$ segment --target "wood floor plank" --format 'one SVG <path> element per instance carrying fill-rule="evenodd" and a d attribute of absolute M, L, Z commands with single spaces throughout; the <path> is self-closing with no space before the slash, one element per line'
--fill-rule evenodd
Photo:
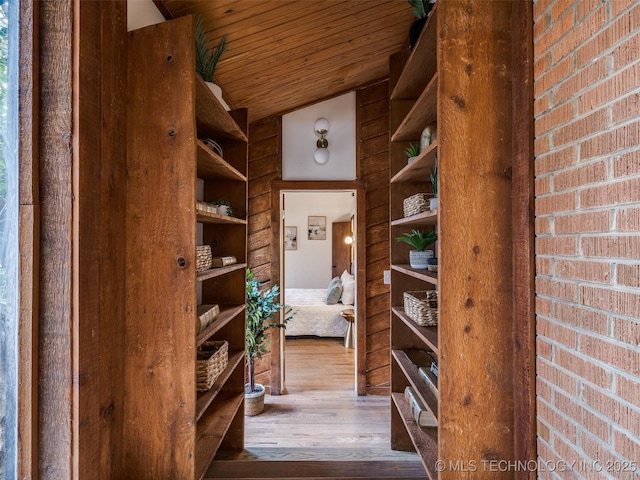
<path fill-rule="evenodd" d="M 264 412 L 259 415 L 245 418 L 245 450 L 241 452 L 220 452 L 204 478 L 274 478 L 287 479 L 356 478 L 379 479 L 390 478 L 417 479 L 427 478 L 419 457 L 415 452 L 392 451 L 390 447 L 390 398 L 386 396 L 357 396 L 355 389 L 354 349 L 345 349 L 341 339 L 286 339 L 286 395 L 266 396 Z"/>

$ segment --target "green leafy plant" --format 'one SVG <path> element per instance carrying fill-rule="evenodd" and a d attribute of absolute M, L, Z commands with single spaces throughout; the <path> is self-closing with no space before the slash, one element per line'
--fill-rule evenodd
<path fill-rule="evenodd" d="M 430 180 L 432 185 L 434 197 L 437 197 L 438 191 L 438 170 L 437 161 L 432 168 L 431 172 L 430 173 Z"/>
<path fill-rule="evenodd" d="M 266 290 L 260 290 L 260 282 L 256 280 L 253 273 L 247 268 L 246 273 L 246 345 L 245 350 L 248 369 L 249 393 L 255 392 L 254 360 L 266 353 L 268 344 L 266 334 L 269 328 L 286 328 L 286 323 L 290 320 L 291 316 L 284 319 L 282 324 L 274 321 L 274 315 L 282 309 L 283 305 L 275 301 L 280 294 L 278 284 Z"/>
<path fill-rule="evenodd" d="M 409 158 L 418 156 L 420 153 L 420 145 L 416 143 L 412 143 L 405 149 L 405 153 Z"/>
<path fill-rule="evenodd" d="M 195 33 L 195 51 L 196 71 L 206 82 L 214 82 L 215 72 L 216 68 L 221 56 L 228 50 L 228 43 L 226 34 L 222 37 L 214 50 L 210 49 L 209 43 L 204 32 L 204 23 L 202 17 L 196 18 Z"/>
<path fill-rule="evenodd" d="M 433 244 L 437 239 L 437 233 L 434 231 L 425 232 L 421 230 L 417 230 L 413 229 L 411 233 L 405 233 L 401 236 L 396 238 L 396 242 L 403 242 L 408 244 L 418 251 L 424 251 L 428 245 Z"/>
<path fill-rule="evenodd" d="M 433 5 L 430 0 L 408 0 L 408 3 L 415 9 L 411 12 L 419 19 L 425 17 L 428 15 Z"/>
<path fill-rule="evenodd" d="M 230 202 L 226 200 L 217 200 L 210 203 L 214 205 L 217 207 L 222 206 L 226 206 L 227 208 L 227 215 L 233 217 L 233 211 Z"/>

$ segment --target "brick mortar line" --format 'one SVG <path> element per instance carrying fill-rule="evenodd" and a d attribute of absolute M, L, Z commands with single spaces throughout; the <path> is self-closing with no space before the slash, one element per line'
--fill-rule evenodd
<path fill-rule="evenodd" d="M 613 326 L 613 320 L 618 319 L 628 321 L 637 322 L 639 318 L 632 316 L 618 313 L 593 307 L 575 302 L 570 301 L 557 297 L 552 297 L 544 295 L 536 294 L 536 298 L 552 301 L 554 300 L 560 303 L 573 306 L 590 309 L 594 309 L 595 311 L 603 313 L 610 317 L 610 321 Z M 536 316 L 539 316 L 543 318 L 548 318 L 541 313 L 535 312 Z M 558 322 L 563 322 L 559 318 L 551 317 Z M 613 339 L 619 342 L 621 342 L 614 337 L 604 337 Z M 632 344 L 626 344 L 622 342 L 624 345 L 633 346 Z M 565 325 L 574 326 L 571 324 L 562 324 Z M 627 293 L 638 293 L 636 292 L 624 292 Z"/>

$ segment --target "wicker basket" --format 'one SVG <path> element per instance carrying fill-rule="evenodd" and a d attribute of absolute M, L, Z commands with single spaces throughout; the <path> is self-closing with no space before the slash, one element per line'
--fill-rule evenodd
<path fill-rule="evenodd" d="M 203 245 L 201 246 L 196 246 L 196 272 L 200 272 L 212 268 L 212 260 L 211 245 Z"/>
<path fill-rule="evenodd" d="M 426 291 L 403 292 L 405 314 L 417 324 L 421 326 L 436 326 L 438 322 L 437 295 L 437 291 L 432 290 Z"/>
<path fill-rule="evenodd" d="M 414 195 L 403 200 L 403 205 L 404 217 L 407 217 L 419 214 L 424 212 L 429 211 L 430 198 L 433 197 L 433 194 L 425 193 L 418 193 Z"/>
<path fill-rule="evenodd" d="M 215 382 L 218 377 L 225 369 L 228 363 L 228 341 L 209 341 L 204 343 L 198 348 L 196 369 L 197 391 L 201 392 L 209 390 Z"/>

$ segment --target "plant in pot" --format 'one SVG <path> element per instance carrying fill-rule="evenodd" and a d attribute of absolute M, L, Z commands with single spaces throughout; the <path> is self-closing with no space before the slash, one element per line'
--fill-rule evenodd
<path fill-rule="evenodd" d="M 223 105 L 228 111 L 228 106 L 222 98 L 222 92 L 220 87 L 214 83 L 216 67 L 221 57 L 228 49 L 228 43 L 226 34 L 221 38 L 215 49 L 211 49 L 204 31 L 204 23 L 202 17 L 197 17 L 195 28 L 195 54 L 196 72 L 200 75 Z"/>
<path fill-rule="evenodd" d="M 413 23 L 410 28 L 409 35 L 409 48 L 413 49 L 427 20 L 429 14 L 436 0 L 408 0 L 408 2 L 414 9 L 412 12 L 417 19 Z"/>
<path fill-rule="evenodd" d="M 420 153 L 420 145 L 416 143 L 411 143 L 404 151 L 408 158 L 408 159 L 407 163 L 411 163 Z"/>
<path fill-rule="evenodd" d="M 267 340 L 266 333 L 271 328 L 286 328 L 286 323 L 291 317 L 285 318 L 281 324 L 274 320 L 274 315 L 282 309 L 283 305 L 275 301 L 279 294 L 279 286 L 275 285 L 265 290 L 260 290 L 260 282 L 256 280 L 253 273 L 247 268 L 246 273 L 246 326 L 245 351 L 248 370 L 248 382 L 245 386 L 245 414 L 250 416 L 260 414 L 264 407 L 264 401 L 265 389 L 263 385 L 255 383 L 254 362 L 256 358 L 262 358 L 263 354 L 267 353 Z"/>
<path fill-rule="evenodd" d="M 218 214 L 223 215 L 229 216 L 233 216 L 233 211 L 229 201 L 223 200 L 217 200 L 211 203 L 216 206 Z"/>
<path fill-rule="evenodd" d="M 429 259 L 434 257 L 432 250 L 426 250 L 426 247 L 434 243 L 437 239 L 437 233 L 434 231 L 425 232 L 421 230 L 414 230 L 409 233 L 405 233 L 399 237 L 396 237 L 396 241 L 407 243 L 415 249 L 410 251 L 410 264 L 411 268 L 424 270 L 428 268 Z"/>
<path fill-rule="evenodd" d="M 430 175 L 430 180 L 432 185 L 433 193 L 433 198 L 430 199 L 430 204 L 429 206 L 430 210 L 436 210 L 438 207 L 438 170 L 437 159 L 436 162 L 432 168 Z"/>

